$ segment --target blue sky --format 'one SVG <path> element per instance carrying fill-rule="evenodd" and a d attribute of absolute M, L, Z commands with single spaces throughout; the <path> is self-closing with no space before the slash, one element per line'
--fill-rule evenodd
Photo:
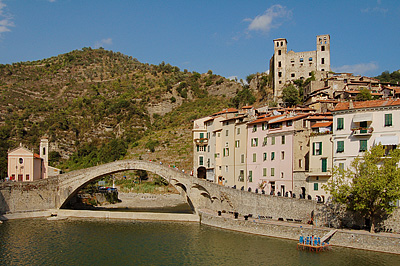
<path fill-rule="evenodd" d="M 391 72 L 400 69 L 400 0 L 367 0 L 361 1 L 343 0 L 327 1 L 323 0 L 307 1 L 248 1 L 222 0 L 218 1 L 164 0 L 155 1 L 87 0 L 0 0 L 0 63 L 4 64 L 23 61 L 34 61 L 85 47 L 102 47 L 134 57 L 143 63 L 158 64 L 164 61 L 180 68 L 203 73 L 211 69 L 214 73 L 227 77 L 243 78 L 252 73 L 268 71 L 269 61 L 273 53 L 273 39 L 282 37 L 288 39 L 288 49 L 296 52 L 316 50 L 316 34 L 331 34 L 331 70 L 338 72 L 349 72 L 369 76 L 375 76 L 386 70 Z"/>

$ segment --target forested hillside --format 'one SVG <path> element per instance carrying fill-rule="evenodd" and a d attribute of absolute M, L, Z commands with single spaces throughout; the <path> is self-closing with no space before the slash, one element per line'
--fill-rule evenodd
<path fill-rule="evenodd" d="M 159 160 L 188 169 L 191 167 L 192 142 L 191 137 L 192 120 L 213 113 L 229 106 L 241 104 L 241 95 L 251 96 L 249 89 L 241 84 L 213 74 L 211 70 L 203 74 L 187 71 L 163 62 L 158 65 L 144 64 L 129 56 L 102 49 L 85 48 L 50 58 L 32 62 L 23 62 L 0 66 L 0 177 L 5 178 L 7 171 L 7 150 L 16 147 L 20 142 L 37 152 L 40 138 L 44 136 L 48 137 L 50 142 L 50 164 L 68 170 L 90 166 L 123 158 L 150 159 Z"/>

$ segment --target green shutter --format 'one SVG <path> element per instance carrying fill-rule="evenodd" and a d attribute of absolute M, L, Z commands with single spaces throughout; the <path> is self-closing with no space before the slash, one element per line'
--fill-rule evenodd
<path fill-rule="evenodd" d="M 316 144 L 314 141 L 313 146 L 313 150 L 312 154 L 315 155 L 316 155 L 316 149 L 315 148 Z"/>
<path fill-rule="evenodd" d="M 340 130 L 344 128 L 344 118 L 337 118 L 337 129 Z"/>
<path fill-rule="evenodd" d="M 322 155 L 322 142 L 319 142 L 319 155 Z"/>
<path fill-rule="evenodd" d="M 337 144 L 337 152 L 344 152 L 344 141 L 338 141 Z"/>
<path fill-rule="evenodd" d="M 327 172 L 327 159 L 326 158 L 322 158 L 322 172 Z"/>
<path fill-rule="evenodd" d="M 385 126 L 392 126 L 392 114 L 385 114 Z"/>
<path fill-rule="evenodd" d="M 318 183 L 314 183 L 314 190 L 317 191 L 318 191 Z"/>
<path fill-rule="evenodd" d="M 200 139 L 204 138 L 204 133 L 200 133 Z"/>
<path fill-rule="evenodd" d="M 271 155 L 271 160 L 274 160 L 275 154 L 275 152 L 272 152 Z"/>
<path fill-rule="evenodd" d="M 367 140 L 360 140 L 360 148 L 359 150 L 360 152 L 367 151 L 368 146 L 367 145 Z"/>

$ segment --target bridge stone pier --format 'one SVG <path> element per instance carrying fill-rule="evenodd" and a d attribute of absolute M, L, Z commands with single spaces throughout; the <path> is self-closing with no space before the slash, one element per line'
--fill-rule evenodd
<path fill-rule="evenodd" d="M 244 215 L 249 214 L 267 216 L 273 219 L 296 219 L 306 223 L 310 218 L 310 214 L 313 209 L 317 217 L 323 204 L 317 204 L 313 201 L 258 194 L 222 186 L 189 175 L 178 170 L 156 162 L 137 160 L 122 160 L 110 163 L 71 172 L 47 179 L 30 182 L 7 182 L 0 184 L 0 213 L 12 213 L 63 208 L 72 197 L 83 187 L 90 182 L 107 175 L 129 170 L 145 170 L 157 174 L 166 180 L 178 190 L 195 212 L 204 209 L 215 211 L 237 212 Z"/>

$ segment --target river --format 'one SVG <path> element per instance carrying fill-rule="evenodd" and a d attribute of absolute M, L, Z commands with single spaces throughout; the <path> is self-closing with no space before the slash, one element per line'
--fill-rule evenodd
<path fill-rule="evenodd" d="M 329 251 L 317 254 L 305 251 L 296 251 L 296 241 L 291 241 L 222 230 L 194 223 L 162 222 L 151 222 L 119 220 L 71 219 L 54 221 L 49 221 L 44 218 L 9 220 L 0 225 L 0 265 L 154 265 L 325 265 L 400 265 L 400 256 L 374 252 L 335 247 Z"/>

